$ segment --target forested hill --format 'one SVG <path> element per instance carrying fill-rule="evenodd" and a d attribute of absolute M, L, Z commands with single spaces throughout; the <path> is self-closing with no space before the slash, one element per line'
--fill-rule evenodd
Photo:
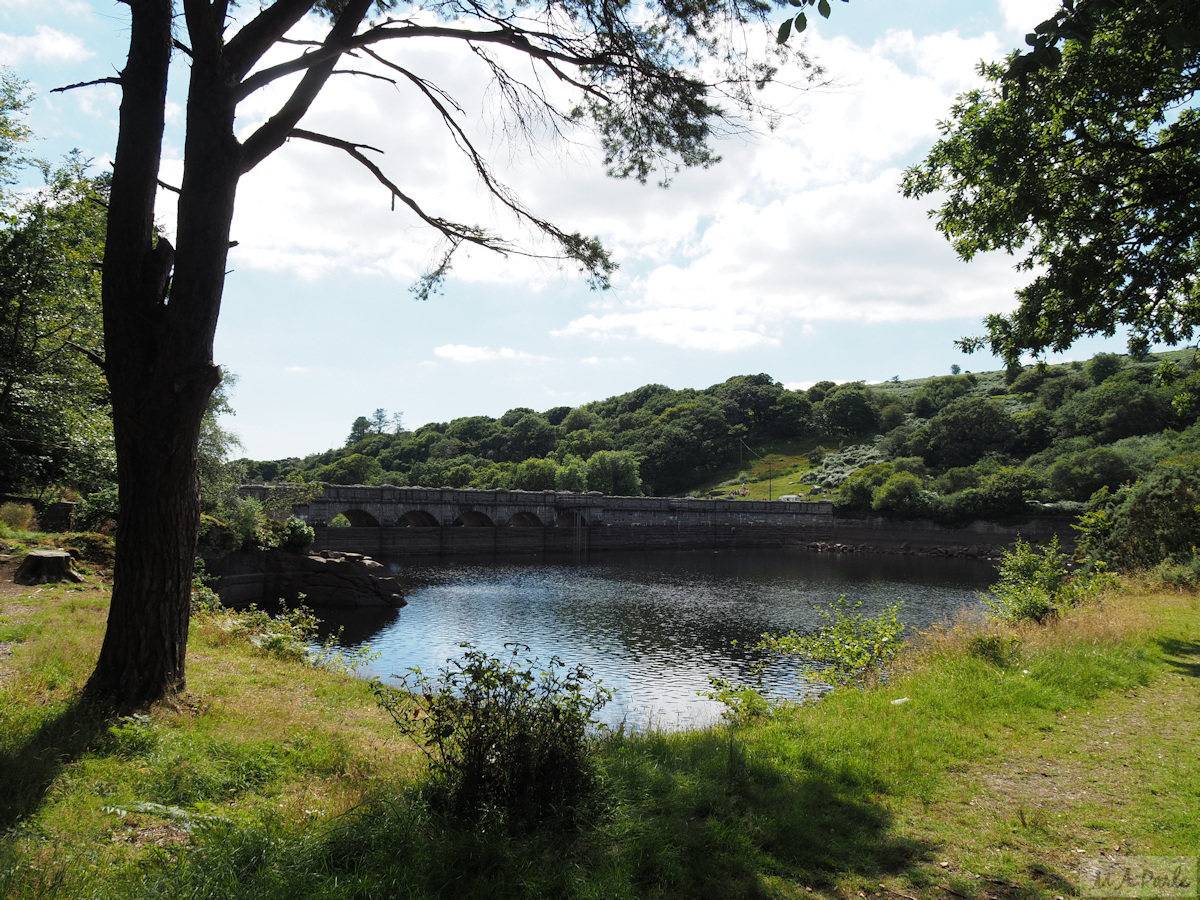
<path fill-rule="evenodd" d="M 385 411 L 355 420 L 345 446 L 302 459 L 244 463 L 249 481 L 277 481 L 297 478 L 343 483 L 570 490 L 680 495 L 741 478 L 757 454 L 770 453 L 790 462 L 792 492 L 838 492 L 839 503 L 888 513 L 948 517 L 1017 511 L 1028 502 L 1084 502 L 1103 486 L 1112 489 L 1149 471 L 1161 460 L 1200 448 L 1200 366 L 1190 350 L 1139 358 L 1104 353 L 1089 361 L 873 384 L 820 382 L 806 391 L 789 391 L 767 374 L 741 375 L 699 391 L 652 385 L 576 408 L 512 409 L 499 418 L 472 416 L 390 433 Z"/>

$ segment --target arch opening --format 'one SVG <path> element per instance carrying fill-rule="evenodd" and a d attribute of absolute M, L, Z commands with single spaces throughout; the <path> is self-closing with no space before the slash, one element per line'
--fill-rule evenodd
<path fill-rule="evenodd" d="M 340 512 L 347 519 L 352 527 L 379 527 L 379 522 L 369 513 L 360 509 L 347 509 Z"/>
<path fill-rule="evenodd" d="M 421 527 L 436 527 L 440 524 L 435 517 L 426 510 L 410 510 L 402 515 L 396 520 L 395 525 L 402 527 L 406 526 Z"/>
<path fill-rule="evenodd" d="M 481 512 L 472 510 L 468 510 L 461 513 L 453 523 L 453 527 L 495 527 L 495 523 L 485 514 Z"/>
<path fill-rule="evenodd" d="M 543 523 L 537 515 L 531 512 L 525 511 L 516 512 L 508 521 L 506 525 L 516 527 L 544 527 Z"/>

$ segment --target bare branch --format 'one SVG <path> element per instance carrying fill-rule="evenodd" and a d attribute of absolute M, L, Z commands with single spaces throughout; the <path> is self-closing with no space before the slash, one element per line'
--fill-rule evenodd
<path fill-rule="evenodd" d="M 249 171 L 283 143 L 308 110 L 331 76 L 337 60 L 375 0 L 345 0 L 345 4 L 329 32 L 323 45 L 329 52 L 321 51 L 327 58 L 323 63 L 310 67 L 279 111 L 247 138 L 243 145 L 243 172 Z"/>
<path fill-rule="evenodd" d="M 605 57 L 589 53 L 574 53 L 535 45 L 530 38 L 562 45 L 562 39 L 547 33 L 517 30 L 507 26 L 491 31 L 408 24 L 397 27 L 394 22 L 370 29 L 362 34 L 350 38 L 340 45 L 326 41 L 319 49 L 307 52 L 296 58 L 256 72 L 243 80 L 237 93 L 237 99 L 243 99 L 255 91 L 285 76 L 307 70 L 349 50 L 360 49 L 388 40 L 422 37 L 452 38 L 472 43 L 489 43 L 503 45 L 544 62 L 554 60 L 572 66 L 598 65 L 606 61 Z M 613 62 L 609 57 L 606 62 L 611 67 Z"/>
<path fill-rule="evenodd" d="M 52 89 L 51 93 L 63 92 L 79 88 L 104 84 L 114 84 L 119 85 L 122 83 L 119 76 L 111 76 L 90 81 L 77 83 L 59 87 Z"/>
<path fill-rule="evenodd" d="M 180 188 L 176 187 L 165 182 L 160 179 L 157 179 L 157 184 L 161 187 L 176 194 L 180 194 L 181 192 Z"/>
<path fill-rule="evenodd" d="M 301 129 L 294 129 L 289 136 L 336 148 L 344 151 L 363 166 L 383 185 L 390 191 L 391 195 L 406 205 L 424 222 L 434 228 L 446 238 L 456 243 L 467 242 L 502 253 L 512 252 L 512 248 L 500 239 L 487 234 L 480 227 L 464 225 L 427 214 L 419 204 L 405 193 L 374 163 L 360 151 L 366 149 L 380 152 L 376 148 Z"/>
<path fill-rule="evenodd" d="M 275 43 L 279 42 L 288 31 L 307 14 L 314 4 L 314 0 L 278 0 L 260 13 L 228 41 L 225 50 L 225 58 L 231 66 L 236 77 L 242 78 Z"/>
<path fill-rule="evenodd" d="M 103 357 L 96 353 L 69 340 L 63 340 L 64 346 L 70 347 L 97 366 L 102 372 L 106 372 L 106 363 Z"/>
<path fill-rule="evenodd" d="M 346 74 L 362 76 L 379 80 L 395 85 L 397 84 L 396 80 L 380 74 L 362 70 L 348 69 L 334 69 L 331 74 L 335 75 Z"/>
<path fill-rule="evenodd" d="M 189 57 L 193 57 L 194 55 L 192 49 L 177 39 L 172 39 L 172 46 L 179 50 Z"/>

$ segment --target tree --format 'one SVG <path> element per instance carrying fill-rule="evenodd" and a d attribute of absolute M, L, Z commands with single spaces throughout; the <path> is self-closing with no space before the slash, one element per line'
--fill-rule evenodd
<path fill-rule="evenodd" d="M 979 68 L 990 86 L 960 95 L 940 139 L 923 162 L 905 172 L 902 188 L 908 198 L 945 191 L 945 201 L 931 214 L 964 261 L 985 250 L 1024 251 L 1019 269 L 1039 273 L 1019 292 L 1016 312 L 986 318 L 987 336 L 960 342 L 971 351 L 989 342 L 993 352 L 1014 364 L 1023 352 L 1063 351 L 1084 334 L 1112 335 L 1121 325 L 1130 328 L 1133 350 L 1159 341 L 1174 344 L 1192 339 L 1200 319 L 1200 109 L 1195 102 L 1200 80 L 1200 6 L 1191 0 L 1073 0 L 1027 38 L 1031 50 Z"/>
<path fill-rule="evenodd" d="M 604 451 L 596 452 L 586 463 L 586 481 L 588 489 L 615 496 L 639 496 L 643 492 L 638 460 L 633 453 L 626 451 Z"/>
<path fill-rule="evenodd" d="M 879 422 L 879 411 L 871 391 L 863 384 L 855 382 L 835 386 L 827 391 L 822 402 L 822 413 L 824 428 L 831 436 L 842 437 L 864 434 L 877 429 Z"/>
<path fill-rule="evenodd" d="M 89 178 L 85 161 L 70 155 L 57 169 L 41 163 L 45 187 L 18 200 L 0 192 L 0 492 L 43 489 L 64 481 L 87 492 L 108 482 L 115 475 L 107 389 L 100 366 L 102 337 L 99 264 L 104 246 L 104 209 L 108 188 L 107 178 Z M 12 85 L 0 91 L 0 174 L 14 149 L 4 150 L 5 134 L 15 134 L 11 147 L 23 132 L 4 122 L 20 110 L 7 107 Z"/>
<path fill-rule="evenodd" d="M 504 252 L 535 253 L 483 228 L 454 221 L 426 208 L 366 155 L 367 145 L 299 127 L 308 109 L 334 75 L 354 71 L 389 80 L 430 104 L 501 209 L 580 266 L 594 285 L 606 286 L 614 264 L 596 239 L 563 230 L 530 210 L 499 181 L 463 126 L 460 107 L 440 87 L 386 55 L 384 48 L 429 38 L 456 43 L 480 61 L 507 102 L 499 128 L 519 131 L 537 119 L 560 131 L 580 124 L 597 132 L 608 174 L 644 181 L 658 171 L 666 181 L 679 166 L 707 166 L 717 161 L 709 143 L 736 111 L 755 110 L 753 90 L 773 76 L 737 39 L 747 24 L 764 21 L 770 6 L 765 0 L 695 0 L 636 7 L 610 0 L 553 0 L 543 4 L 430 0 L 407 5 L 401 17 L 385 17 L 396 0 L 283 0 L 240 7 L 241 19 L 230 18 L 230 0 L 126 0 L 131 12 L 128 62 L 118 75 L 98 80 L 120 86 L 119 136 L 114 157 L 102 285 L 105 332 L 105 367 L 112 398 L 122 514 L 111 606 L 101 654 L 88 686 L 90 695 L 124 708 L 144 704 L 183 687 L 192 562 L 198 524 L 196 450 L 203 410 L 221 375 L 211 356 L 230 244 L 230 227 L 239 179 L 290 140 L 312 141 L 358 160 L 410 214 L 445 238 L 445 252 L 416 289 L 425 298 L 446 275 L 454 252 L 464 244 Z M 175 245 L 156 234 L 154 222 L 171 56 L 178 50 L 190 63 L 182 181 L 179 185 Z M 239 138 L 234 131 L 239 104 L 259 89 L 291 78 L 291 93 L 274 114 Z M 320 41 L 295 43 L 287 34 L 306 17 L 326 22 Z M 288 58 L 263 62 L 275 50 L 295 52 Z M 338 67 L 346 55 L 355 55 L 354 70 Z"/>
<path fill-rule="evenodd" d="M 999 453 L 1006 449 L 1013 439 L 1014 429 L 1011 417 L 999 402 L 979 397 L 964 397 L 950 403 L 929 422 L 924 431 L 924 445 L 920 454 L 929 465 L 941 468 L 960 467 L 974 463 L 989 453 Z"/>

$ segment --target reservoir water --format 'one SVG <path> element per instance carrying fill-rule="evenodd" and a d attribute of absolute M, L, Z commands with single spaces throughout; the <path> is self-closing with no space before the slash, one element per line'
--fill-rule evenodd
<path fill-rule="evenodd" d="M 591 554 L 585 557 L 447 558 L 390 564 L 411 585 L 406 608 L 381 614 L 357 612 L 323 616 L 333 625 L 342 625 L 345 646 L 368 645 L 381 656 L 359 673 L 387 680 L 413 666 L 431 674 L 462 653 L 459 644 L 465 641 L 493 654 L 506 656 L 505 644 L 516 641 L 529 646 L 528 655 L 545 661 L 555 654 L 569 664 L 587 664 L 616 696 L 600 715 L 603 721 L 639 729 L 652 725 L 670 729 L 708 724 L 720 715 L 721 705 L 702 696 L 712 675 L 746 682 L 751 662 L 742 648 L 766 632 L 804 631 L 822 624 L 818 610 L 845 595 L 869 614 L 902 600 L 901 621 L 918 629 L 980 607 L 978 593 L 996 578 L 993 565 L 983 562 L 912 557 L 742 551 Z M 776 694 L 794 694 L 808 687 L 785 668 L 769 672 L 768 687 Z"/>

